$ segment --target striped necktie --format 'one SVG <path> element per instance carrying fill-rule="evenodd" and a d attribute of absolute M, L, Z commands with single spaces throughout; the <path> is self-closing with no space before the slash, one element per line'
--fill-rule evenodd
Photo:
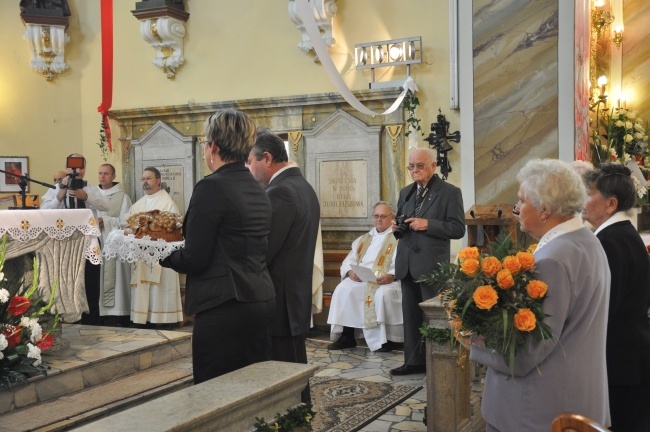
<path fill-rule="evenodd" d="M 417 193 L 415 206 L 414 217 L 418 217 L 423 203 L 423 197 L 424 189 L 422 186 L 418 186 L 418 193 Z"/>

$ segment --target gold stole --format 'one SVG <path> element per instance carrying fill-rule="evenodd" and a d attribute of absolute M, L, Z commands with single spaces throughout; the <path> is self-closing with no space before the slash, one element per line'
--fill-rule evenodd
<path fill-rule="evenodd" d="M 385 239 L 374 263 L 372 269 L 376 277 L 380 277 L 384 275 L 388 272 L 397 243 L 397 239 L 389 233 Z M 368 329 L 373 328 L 377 326 L 377 320 L 376 311 L 374 305 L 374 300 L 376 292 L 380 285 L 374 282 L 367 282 L 364 295 L 364 326 Z M 372 240 L 370 233 L 365 233 L 361 239 L 357 251 L 357 264 L 360 264 Z"/>

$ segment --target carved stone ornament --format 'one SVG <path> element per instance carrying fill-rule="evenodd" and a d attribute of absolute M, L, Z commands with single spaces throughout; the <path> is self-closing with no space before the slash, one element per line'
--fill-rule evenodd
<path fill-rule="evenodd" d="M 184 25 L 190 14 L 174 7 L 165 6 L 143 9 L 136 9 L 131 13 L 141 21 L 140 28 L 140 33 L 142 37 L 156 52 L 156 56 L 153 61 L 154 65 L 161 69 L 166 74 L 167 78 L 174 78 L 177 70 L 185 61 L 183 54 L 183 41 L 186 31 Z M 139 5 L 146 2 L 142 2 L 137 4 Z"/>
<path fill-rule="evenodd" d="M 336 0 L 309 0 L 309 3 L 313 10 L 314 17 L 317 25 L 321 33 L 323 41 L 327 47 L 333 46 L 336 42 L 332 34 L 332 28 L 333 18 L 336 14 L 338 9 L 336 4 Z M 306 53 L 313 51 L 313 45 L 311 40 L 305 29 L 299 14 L 294 0 L 289 0 L 288 9 L 289 16 L 291 20 L 302 33 L 302 39 L 298 44 L 299 49 Z M 315 60 L 318 60 L 317 55 Z"/>
<path fill-rule="evenodd" d="M 57 75 L 69 68 L 64 58 L 65 50 L 65 44 L 69 42 L 69 37 L 65 31 L 68 26 L 69 16 L 53 16 L 41 14 L 29 14 L 26 9 L 21 13 L 21 17 L 26 27 L 23 36 L 27 41 L 29 45 L 31 54 L 30 66 L 37 72 L 44 76 L 46 80 L 50 81 Z"/>

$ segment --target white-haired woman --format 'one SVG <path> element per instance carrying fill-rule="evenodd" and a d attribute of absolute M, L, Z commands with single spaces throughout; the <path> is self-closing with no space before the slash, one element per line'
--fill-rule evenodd
<path fill-rule="evenodd" d="M 565 411 L 581 414 L 609 426 L 609 409 L 606 370 L 605 347 L 610 276 L 606 255 L 596 237 L 585 227 L 578 216 L 584 206 L 586 190 L 581 178 L 569 164 L 556 160 L 536 160 L 528 162 L 516 176 L 520 184 L 517 204 L 513 210 L 522 230 L 539 241 L 535 254 L 536 266 L 540 277 L 548 286 L 548 297 L 542 306 L 547 316 L 544 321 L 556 336 L 555 340 L 540 342 L 529 339 L 526 350 L 518 354 L 514 363 L 514 375 L 511 374 L 502 357 L 475 343 L 471 345 L 470 359 L 488 366 L 482 403 L 482 413 L 487 423 L 487 431 L 509 431 L 547 432 L 554 418 Z"/>

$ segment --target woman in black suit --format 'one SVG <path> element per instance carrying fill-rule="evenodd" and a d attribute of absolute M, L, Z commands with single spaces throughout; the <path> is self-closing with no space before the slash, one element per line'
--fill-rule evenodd
<path fill-rule="evenodd" d="M 268 329 L 275 309 L 275 293 L 266 265 L 266 258 L 271 220 L 271 206 L 265 192 L 244 164 L 256 140 L 256 125 L 245 113 L 231 110 L 215 113 L 206 120 L 205 128 L 204 159 L 211 173 L 195 185 L 183 227 L 185 246 L 162 261 L 161 265 L 187 274 L 185 306 L 188 315 L 195 315 L 192 342 L 194 383 L 199 383 L 257 362 L 270 360 L 270 334 Z"/>
<path fill-rule="evenodd" d="M 595 232 L 606 253 L 611 273 L 611 284 L 606 349 L 612 430 L 619 432 L 650 431 L 650 343 L 650 323 L 648 319 L 648 310 L 650 299 L 650 282 L 648 253 L 640 236 L 625 214 L 635 203 L 635 188 L 628 168 L 620 164 L 602 164 L 600 168 L 584 174 L 589 197 L 582 216 L 595 227 Z"/>

